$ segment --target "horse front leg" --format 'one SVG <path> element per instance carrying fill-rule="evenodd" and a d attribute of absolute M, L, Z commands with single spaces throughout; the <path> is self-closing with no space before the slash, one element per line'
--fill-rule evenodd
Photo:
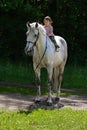
<path fill-rule="evenodd" d="M 36 104 L 37 103 L 40 102 L 41 98 L 41 93 L 40 80 L 40 69 L 38 69 L 35 71 L 36 81 L 37 93 L 37 95 L 35 99 Z"/>
<path fill-rule="evenodd" d="M 52 105 L 53 104 L 52 97 L 52 80 L 53 68 L 49 68 L 47 69 L 48 73 L 48 89 L 49 93 L 48 91 L 48 96 L 47 105 Z"/>

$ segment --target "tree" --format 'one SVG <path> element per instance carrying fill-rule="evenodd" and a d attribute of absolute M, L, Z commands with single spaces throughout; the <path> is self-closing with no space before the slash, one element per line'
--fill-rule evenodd
<path fill-rule="evenodd" d="M 40 21 L 38 22 L 42 23 L 44 16 L 49 15 L 53 18 L 54 33 L 61 36 L 65 38 L 68 43 L 69 52 L 71 57 L 73 57 L 73 53 L 76 57 L 77 54 L 77 58 L 78 60 L 78 56 L 80 60 L 85 59 L 87 58 L 82 58 L 82 53 L 84 55 L 83 57 L 87 56 L 86 51 L 87 53 L 87 42 L 86 44 L 87 38 L 87 22 L 86 18 L 87 12 L 86 14 L 87 10 L 86 4 L 87 6 L 87 0 L 43 0 L 1 0 L 0 3 L 0 51 L 0 56 L 12 58 L 12 55 L 18 58 L 18 56 L 19 52 L 22 57 L 23 46 L 25 37 L 25 34 L 26 28 L 25 24 L 28 19 L 31 22 L 36 21 Z M 14 47 L 13 49 L 12 47 L 12 43 L 14 43 Z M 14 48 L 18 48 L 20 48 L 19 49 L 15 51 Z M 19 41 L 21 41 L 22 45 L 21 43 L 19 47 Z M 5 48 L 10 48 L 10 50 L 7 49 Z M 17 34 L 17 32 L 21 32 Z M 81 56 L 78 55 L 80 55 L 81 53 Z"/>

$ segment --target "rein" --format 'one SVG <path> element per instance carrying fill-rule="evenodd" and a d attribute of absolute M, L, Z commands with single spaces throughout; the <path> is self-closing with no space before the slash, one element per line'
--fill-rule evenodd
<path fill-rule="evenodd" d="M 39 63 L 37 65 L 35 71 L 36 71 L 40 64 L 42 60 L 43 59 L 47 49 L 47 35 L 46 38 L 46 46 L 43 54 L 41 58 Z"/>
<path fill-rule="evenodd" d="M 39 63 L 37 65 L 35 71 L 36 71 L 40 64 L 42 60 L 43 59 L 47 49 L 47 34 L 46 37 L 46 46 L 43 54 L 41 58 Z M 31 48 L 32 51 L 32 48 L 35 48 L 33 47 L 37 45 L 36 44 L 38 40 L 39 36 L 39 31 L 38 34 L 36 38 L 35 42 L 29 41 L 26 42 L 34 44 L 33 45 Z"/>
<path fill-rule="evenodd" d="M 26 42 L 31 43 L 33 44 L 32 49 L 35 45 L 36 47 L 36 44 L 38 40 L 39 36 L 39 31 L 38 34 L 36 38 L 35 42 L 29 41 Z"/>

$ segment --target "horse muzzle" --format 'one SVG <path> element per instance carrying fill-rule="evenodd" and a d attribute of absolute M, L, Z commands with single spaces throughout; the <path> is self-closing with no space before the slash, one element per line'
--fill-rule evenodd
<path fill-rule="evenodd" d="M 33 49 L 32 48 L 28 49 L 27 50 L 26 46 L 24 50 L 26 55 L 32 56 L 33 54 Z"/>

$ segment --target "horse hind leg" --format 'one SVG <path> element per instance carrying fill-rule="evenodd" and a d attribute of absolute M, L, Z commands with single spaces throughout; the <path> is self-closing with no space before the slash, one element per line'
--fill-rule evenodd
<path fill-rule="evenodd" d="M 58 80 L 58 84 L 56 92 L 57 92 L 56 95 L 56 101 L 58 101 L 59 103 L 60 97 L 60 91 L 62 79 L 63 74 L 64 70 L 64 65 L 60 65 L 62 66 L 59 66 L 59 71 Z"/>
<path fill-rule="evenodd" d="M 55 67 L 53 73 L 53 91 L 56 92 L 57 91 L 58 81 L 59 68 L 57 67 Z"/>

